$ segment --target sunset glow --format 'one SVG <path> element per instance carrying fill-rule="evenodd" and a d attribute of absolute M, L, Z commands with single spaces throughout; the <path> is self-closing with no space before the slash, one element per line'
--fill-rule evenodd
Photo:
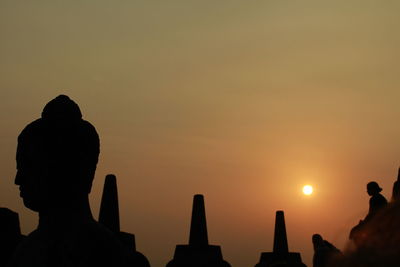
<path fill-rule="evenodd" d="M 303 194 L 307 195 L 311 195 L 313 192 L 313 187 L 310 185 L 305 185 L 303 188 Z"/>
<path fill-rule="evenodd" d="M 135 235 L 137 250 L 147 257 L 153 267 L 165 266 L 173 257 L 176 244 L 187 244 L 193 195 L 204 195 L 209 243 L 220 246 L 224 258 L 233 266 L 255 266 L 262 251 L 268 251 L 274 236 L 275 211 L 284 210 L 290 251 L 299 252 L 306 266 L 312 266 L 314 251 L 311 235 L 318 233 L 340 250 L 346 248 L 351 229 L 368 214 L 369 196 L 366 191 L 366 184 L 374 179 L 383 190 L 381 194 L 390 200 L 400 161 L 400 82 L 399 55 L 400 1 L 217 1 L 48 1 L 0 1 L 0 55 L 1 163 L 0 196 L 1 206 L 18 213 L 22 235 L 28 235 L 38 227 L 38 214 L 25 207 L 15 180 L 18 136 L 29 123 L 40 118 L 45 105 L 60 94 L 67 95 L 79 105 L 83 118 L 95 127 L 100 139 L 100 154 L 89 198 L 91 211 L 97 221 L 106 174 L 115 174 L 118 183 L 120 230 Z"/>

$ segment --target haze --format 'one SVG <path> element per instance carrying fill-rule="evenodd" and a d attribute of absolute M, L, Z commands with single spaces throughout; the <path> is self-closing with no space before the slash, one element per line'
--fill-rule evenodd
<path fill-rule="evenodd" d="M 398 1 L 339 0 L 335 1 L 109 1 L 100 0 L 68 1 L 0 1 L 0 82 L 1 152 L 0 205 L 18 211 L 24 235 L 36 228 L 37 216 L 24 207 L 14 184 L 16 138 L 25 125 L 38 118 L 44 105 L 59 94 L 67 94 L 80 105 L 84 118 L 95 125 L 101 137 L 101 156 L 91 196 L 93 214 L 97 218 L 104 176 L 109 173 L 117 174 L 120 203 L 121 230 L 135 234 L 138 250 L 148 257 L 152 266 L 164 266 L 172 258 L 176 244 L 187 244 L 188 238 L 192 198 L 195 193 L 204 193 L 210 242 L 222 246 L 223 257 L 234 266 L 254 266 L 262 251 L 271 251 L 275 210 L 285 210 L 290 251 L 301 252 L 305 263 L 310 266 L 312 255 L 311 235 L 317 232 L 340 248 L 344 247 L 350 228 L 366 215 L 368 208 L 367 182 L 375 179 L 384 189 L 382 193 L 389 199 L 400 161 L 399 87 L 400 5 Z M 303 184 L 312 184 L 316 190 L 312 196 L 306 198 L 301 191 Z"/>

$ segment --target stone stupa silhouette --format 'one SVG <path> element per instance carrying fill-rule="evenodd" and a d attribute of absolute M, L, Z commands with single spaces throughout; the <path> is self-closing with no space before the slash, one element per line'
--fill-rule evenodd
<path fill-rule="evenodd" d="M 273 248 L 273 252 L 262 252 L 259 263 L 254 266 L 257 267 L 292 267 L 306 267 L 306 265 L 302 262 L 300 253 L 294 252 L 289 252 L 288 245 L 286 230 L 284 215 L 284 211 L 277 211 L 276 214 L 275 227 Z"/>
<path fill-rule="evenodd" d="M 165 266 L 170 267 L 230 267 L 230 264 L 224 260 L 222 254 L 220 246 L 213 245 L 209 245 L 208 239 L 205 210 L 204 199 L 203 195 L 195 195 L 193 201 L 193 205 L 189 241 L 189 245 L 177 245 L 175 251 L 173 259 Z"/>
<path fill-rule="evenodd" d="M 141 253 L 136 250 L 135 235 L 133 234 L 120 231 L 119 211 L 118 196 L 116 179 L 115 175 L 110 174 L 106 176 L 103 191 L 99 215 L 99 222 L 105 226 L 115 234 L 126 248 L 129 256 L 129 264 L 136 267 L 149 267 L 150 265 L 146 257 Z"/>

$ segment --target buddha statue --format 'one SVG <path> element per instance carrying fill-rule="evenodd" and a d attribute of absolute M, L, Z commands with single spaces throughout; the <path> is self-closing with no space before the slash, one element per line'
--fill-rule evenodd
<path fill-rule="evenodd" d="M 38 213 L 39 221 L 37 229 L 30 233 L 17 249 L 9 265 L 14 267 L 19 266 L 40 266 L 44 267 L 69 266 L 127 266 L 127 257 L 122 244 L 111 231 L 94 220 L 90 209 L 88 196 L 91 190 L 92 182 L 94 177 L 100 149 L 99 137 L 93 125 L 82 119 L 82 114 L 78 105 L 67 96 L 60 95 L 48 103 L 44 108 L 40 118 L 27 125 L 19 135 L 16 158 L 17 164 L 17 172 L 15 180 L 15 184 L 19 186 L 20 194 L 26 207 Z"/>

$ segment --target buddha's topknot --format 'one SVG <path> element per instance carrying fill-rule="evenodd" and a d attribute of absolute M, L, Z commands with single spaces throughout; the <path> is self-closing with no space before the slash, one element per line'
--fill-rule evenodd
<path fill-rule="evenodd" d="M 82 119 L 82 114 L 78 105 L 66 95 L 60 95 L 55 98 L 46 104 L 43 110 L 41 115 L 42 119 L 52 121 L 74 121 Z"/>

